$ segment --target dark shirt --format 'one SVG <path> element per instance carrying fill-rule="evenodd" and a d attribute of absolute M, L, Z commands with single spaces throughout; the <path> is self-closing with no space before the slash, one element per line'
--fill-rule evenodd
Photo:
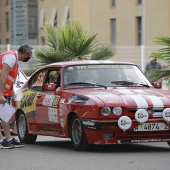
<path fill-rule="evenodd" d="M 161 69 L 161 65 L 158 63 L 157 62 L 153 64 L 154 63 L 150 62 L 146 65 L 145 70 L 149 71 L 148 70 L 158 69 Z"/>
<path fill-rule="evenodd" d="M 146 66 L 145 69 L 147 72 L 147 73 L 146 75 L 149 80 L 150 75 L 153 74 L 153 70 L 161 69 L 161 65 L 160 64 L 156 62 L 156 63 L 149 62 Z"/>

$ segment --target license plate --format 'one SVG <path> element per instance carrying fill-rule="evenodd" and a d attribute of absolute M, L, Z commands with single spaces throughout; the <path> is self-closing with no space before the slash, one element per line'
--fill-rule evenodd
<path fill-rule="evenodd" d="M 162 131 L 169 130 L 169 126 L 168 126 L 164 123 L 144 123 L 140 125 L 138 125 L 135 129 L 134 127 L 134 131 Z"/>

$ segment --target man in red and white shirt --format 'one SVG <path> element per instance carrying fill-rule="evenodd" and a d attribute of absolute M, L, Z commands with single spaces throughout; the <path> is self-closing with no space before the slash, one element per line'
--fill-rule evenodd
<path fill-rule="evenodd" d="M 6 102 L 10 104 L 10 100 L 12 103 L 13 107 L 16 107 L 16 101 L 14 92 L 13 87 L 13 85 L 15 81 L 18 74 L 18 61 L 21 61 L 26 62 L 31 58 L 32 54 L 32 49 L 33 49 L 30 45 L 26 44 L 24 44 L 20 46 L 20 47 L 17 51 L 13 51 L 13 50 L 5 52 L 0 54 L 0 104 L 5 104 Z M 3 136 L 1 132 L 1 125 L 0 128 L 0 148 L 7 149 L 17 147 L 23 147 L 24 145 L 11 136 L 10 132 L 9 121 L 7 124 L 5 121 L 1 120 L 1 124 L 3 128 L 5 136 L 5 138 L 3 138 Z"/>

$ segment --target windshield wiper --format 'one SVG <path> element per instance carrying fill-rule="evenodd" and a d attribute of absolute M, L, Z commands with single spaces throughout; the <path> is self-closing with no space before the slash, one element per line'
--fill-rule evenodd
<path fill-rule="evenodd" d="M 68 86 L 71 85 L 80 85 L 78 86 L 85 85 L 94 86 L 105 87 L 103 88 L 107 89 L 107 86 L 102 85 L 88 82 L 75 82 L 67 84 Z"/>
<path fill-rule="evenodd" d="M 145 84 L 137 83 L 138 82 L 124 81 L 113 81 L 110 83 L 120 85 L 138 85 L 143 86 L 149 88 L 149 85 Z"/>

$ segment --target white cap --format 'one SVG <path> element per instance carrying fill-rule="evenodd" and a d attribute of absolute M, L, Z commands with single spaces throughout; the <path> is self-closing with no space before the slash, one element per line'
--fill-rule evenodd
<path fill-rule="evenodd" d="M 152 56 L 150 56 L 149 59 L 151 61 L 156 59 Z"/>

